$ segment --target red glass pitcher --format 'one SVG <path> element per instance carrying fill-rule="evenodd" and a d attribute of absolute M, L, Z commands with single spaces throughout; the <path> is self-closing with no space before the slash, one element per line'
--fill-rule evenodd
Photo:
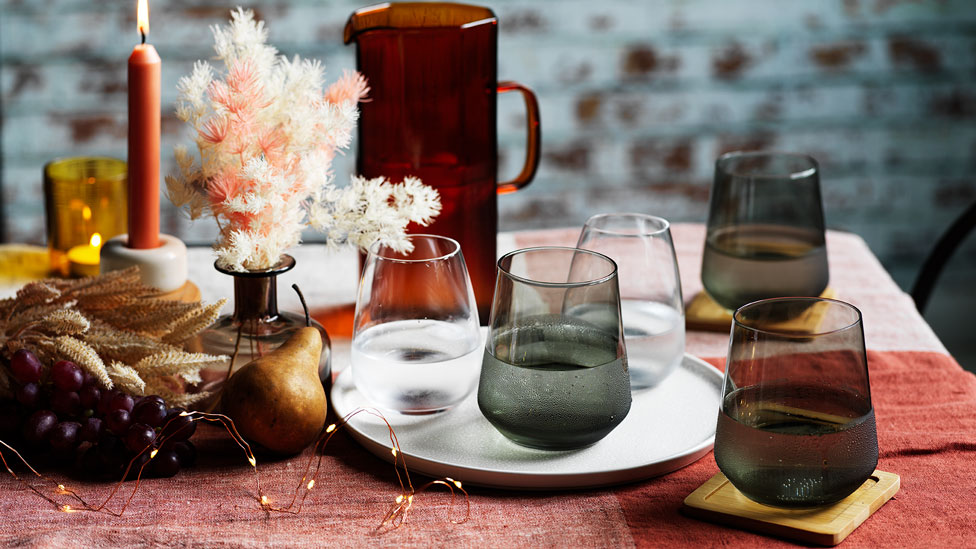
<path fill-rule="evenodd" d="M 362 8 L 353 14 L 345 26 L 344 43 L 356 42 L 358 70 L 367 78 L 370 88 L 369 99 L 360 106 L 357 170 L 365 177 L 385 176 L 396 182 L 411 174 L 439 191 L 443 209 L 430 227 L 409 227 L 410 232 L 426 232 L 452 237 L 460 243 L 476 295 L 481 323 L 487 324 L 495 279 L 496 245 L 498 218 L 496 195 L 515 191 L 531 182 L 539 161 L 540 137 L 538 105 L 533 92 L 517 83 L 497 81 L 497 19 L 489 8 L 454 3 L 391 3 Z M 497 182 L 496 93 L 520 91 L 526 102 L 528 130 L 526 161 L 520 174 L 513 181 Z"/>

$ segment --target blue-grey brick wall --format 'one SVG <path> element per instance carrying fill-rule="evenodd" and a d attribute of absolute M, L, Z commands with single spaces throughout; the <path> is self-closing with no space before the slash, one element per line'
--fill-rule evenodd
<path fill-rule="evenodd" d="M 537 0 L 499 0 L 490 4 L 500 19 L 499 77 L 521 82 L 537 91 L 543 118 L 543 156 L 537 180 L 525 191 L 499 198 L 502 230 L 582 223 L 591 213 L 634 209 L 678 220 L 704 220 L 714 157 L 740 147 L 805 151 L 820 159 L 828 225 L 861 234 L 902 284 L 908 285 L 934 238 L 976 195 L 976 3 L 972 0 Z M 41 165 L 57 156 L 91 154 L 125 155 L 126 115 L 125 61 L 135 41 L 134 0 L 3 0 L 0 21 L 0 95 L 2 99 L 3 219 L 6 240 L 44 243 Z M 152 39 L 163 59 L 163 165 L 170 170 L 172 145 L 190 140 L 172 112 L 176 80 L 212 51 L 208 25 L 223 23 L 236 3 L 211 0 L 152 0 Z M 341 32 L 348 14 L 365 4 L 343 0 L 274 0 L 244 3 L 268 23 L 272 42 L 283 52 L 321 59 L 331 78 L 354 66 L 354 49 L 341 44 Z M 517 172 L 523 159 L 524 117 L 520 97 L 511 94 L 499 100 L 500 172 L 504 178 Z M 205 221 L 192 224 L 166 204 L 162 229 L 192 242 L 212 241 L 215 228 Z M 354 150 L 335 165 L 340 176 L 352 170 Z M 963 258 L 976 264 L 976 247 L 968 246 Z"/>

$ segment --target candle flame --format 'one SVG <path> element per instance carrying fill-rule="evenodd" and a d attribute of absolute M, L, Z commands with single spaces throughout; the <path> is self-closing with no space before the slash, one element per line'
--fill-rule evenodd
<path fill-rule="evenodd" d="M 137 5 L 137 19 L 138 31 L 144 36 L 149 33 L 149 15 L 148 0 L 138 0 Z"/>
<path fill-rule="evenodd" d="M 97 248 L 101 245 L 102 239 L 101 235 L 97 232 L 92 234 L 90 241 L 90 245 L 93 247 Z"/>

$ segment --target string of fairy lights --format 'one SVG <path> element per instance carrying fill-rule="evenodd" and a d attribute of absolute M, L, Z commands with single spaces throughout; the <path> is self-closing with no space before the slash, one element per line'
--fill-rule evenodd
<path fill-rule="evenodd" d="M 394 429 L 381 412 L 370 408 L 358 408 L 324 429 L 314 445 L 314 451 L 306 458 L 305 466 L 290 501 L 284 505 L 275 505 L 263 489 L 257 461 L 249 444 L 239 433 L 233 421 L 226 415 L 211 412 L 185 411 L 165 423 L 155 443 L 148 445 L 131 459 L 120 480 L 100 503 L 90 503 L 76 491 L 37 471 L 19 451 L 0 439 L 0 460 L 11 476 L 60 511 L 70 513 L 83 511 L 107 513 L 119 517 L 123 515 L 138 491 L 144 470 L 151 461 L 167 438 L 175 435 L 188 427 L 188 422 L 169 433 L 167 427 L 179 417 L 189 418 L 190 422 L 200 421 L 219 424 L 240 448 L 253 471 L 257 490 L 256 497 L 259 509 L 268 512 L 299 514 L 314 486 L 322 466 L 326 448 L 332 437 L 356 415 L 364 413 L 377 417 L 387 426 L 392 447 L 393 465 L 400 491 L 376 529 L 381 530 L 398 528 L 405 523 L 412 508 L 415 497 L 433 486 L 445 486 L 451 495 L 447 513 L 448 522 L 459 525 L 470 519 L 470 497 L 460 481 L 447 477 L 429 481 L 418 488 L 414 487 Z M 8 462 L 4 448 L 13 453 L 41 483 L 50 487 L 43 488 L 19 476 Z M 138 467 L 131 491 L 117 511 L 109 505 L 122 489 L 133 467 Z M 464 514 L 457 517 L 453 516 L 458 492 L 464 497 Z M 141 459 L 148 451 L 148 459 Z"/>

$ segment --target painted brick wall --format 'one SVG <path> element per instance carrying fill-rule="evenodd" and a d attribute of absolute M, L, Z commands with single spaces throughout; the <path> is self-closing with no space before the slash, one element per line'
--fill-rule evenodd
<path fill-rule="evenodd" d="M 500 19 L 499 77 L 519 81 L 537 92 L 543 116 L 543 157 L 537 180 L 525 191 L 499 198 L 502 229 L 581 224 L 591 213 L 634 209 L 678 220 L 704 221 L 714 158 L 729 150 L 749 148 L 787 149 L 811 153 L 821 161 L 828 225 L 861 234 L 903 285 L 909 283 L 934 238 L 976 195 L 976 2 L 967 0 L 699 0 L 499 0 L 490 4 Z M 44 162 L 58 156 L 89 154 L 125 155 L 126 105 L 125 60 L 136 39 L 133 0 L 2 0 L 0 19 L 0 95 L 2 99 L 3 217 L 6 240 L 44 243 L 40 172 Z M 172 145 L 190 140 L 172 112 L 176 80 L 212 51 L 208 25 L 222 23 L 235 3 L 212 0 L 152 0 L 152 38 L 164 61 L 163 170 L 170 170 Z M 341 44 L 341 30 L 350 12 L 364 4 L 346 0 L 274 0 L 244 3 L 269 23 L 272 42 L 284 53 L 319 58 L 332 77 L 354 66 L 354 50 Z M 517 173 L 522 161 L 524 115 L 520 97 L 511 94 L 499 99 L 500 172 L 503 178 Z M 193 243 L 213 239 L 214 227 L 206 222 L 191 223 L 167 206 L 162 228 Z M 336 165 L 339 175 L 352 170 L 354 151 Z M 976 247 L 970 245 L 965 259 L 976 264 Z"/>

